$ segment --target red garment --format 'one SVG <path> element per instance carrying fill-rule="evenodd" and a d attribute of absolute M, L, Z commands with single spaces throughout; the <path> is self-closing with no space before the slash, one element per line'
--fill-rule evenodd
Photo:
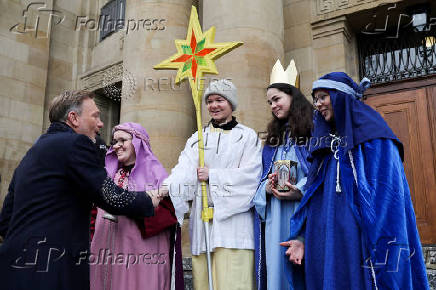
<path fill-rule="evenodd" d="M 93 206 L 91 210 L 90 228 L 90 241 L 92 241 L 94 235 L 95 229 L 95 225 L 97 214 L 97 207 L 95 206 Z"/>
<path fill-rule="evenodd" d="M 175 211 L 169 196 L 160 202 L 158 207 L 154 211 L 154 216 L 150 217 L 144 219 L 144 223 L 138 225 L 141 231 L 143 238 L 147 238 L 155 235 L 161 232 L 171 226 L 177 224 L 177 219 L 175 215 Z M 126 179 L 130 175 L 130 171 L 133 167 L 132 165 L 129 169 L 128 167 L 120 169 L 120 177 L 118 181 L 118 186 L 122 188 Z"/>
<path fill-rule="evenodd" d="M 175 211 L 172 203 L 169 197 L 167 197 L 161 201 L 159 205 L 155 210 L 154 216 L 146 218 L 144 218 L 144 223 L 138 225 L 141 230 L 143 238 L 151 237 L 172 226 L 177 224 L 177 219 L 175 215 Z M 94 206 L 91 210 L 90 233 L 91 242 L 94 236 L 95 228 L 95 223 L 97 215 L 97 207 Z M 117 185 L 122 188 L 125 179 L 128 175 L 129 171 L 121 169 L 120 173 L 121 175 Z"/>
<path fill-rule="evenodd" d="M 150 217 L 144 218 L 145 232 L 143 235 L 145 237 L 150 237 L 155 235 L 171 226 L 177 224 L 177 219 L 175 215 L 175 211 L 172 203 L 169 197 L 167 197 L 161 201 L 158 206 L 155 210 L 154 216 Z"/>

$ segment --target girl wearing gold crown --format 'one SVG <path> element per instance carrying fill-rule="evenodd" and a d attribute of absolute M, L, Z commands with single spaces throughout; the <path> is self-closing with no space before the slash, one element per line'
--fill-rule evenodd
<path fill-rule="evenodd" d="M 289 220 L 297 208 L 299 201 L 304 194 L 304 188 L 308 171 L 307 157 L 308 153 L 306 146 L 309 142 L 312 126 L 313 107 L 297 87 L 298 75 L 293 60 L 285 71 L 278 60 L 271 74 L 271 80 L 266 95 L 267 101 L 271 108 L 273 118 L 268 125 L 267 132 L 267 138 L 263 151 L 263 172 L 259 187 L 253 200 L 256 210 L 255 215 L 256 271 L 257 289 L 292 289 L 286 279 L 285 268 L 291 264 L 284 259 L 284 252 L 278 244 L 290 235 Z M 300 282 L 296 277 L 303 277 L 296 274 L 294 279 L 291 283 L 295 289 L 302 289 Z"/>

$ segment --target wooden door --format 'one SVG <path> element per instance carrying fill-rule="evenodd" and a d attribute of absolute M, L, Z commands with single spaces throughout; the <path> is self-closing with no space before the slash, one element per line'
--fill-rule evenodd
<path fill-rule="evenodd" d="M 100 94 L 96 91 L 96 96 L 94 99 L 95 102 L 100 111 L 100 118 L 104 125 L 100 131 L 100 135 L 104 141 L 108 144 L 110 143 L 112 136 L 112 129 L 114 126 L 119 124 L 120 118 L 119 113 L 120 115 L 120 103 L 112 100 L 104 95 Z M 101 93 L 102 90 L 98 91 Z"/>
<path fill-rule="evenodd" d="M 372 93 L 365 102 L 381 114 L 386 121 L 403 144 L 405 153 L 404 168 L 410 188 L 418 226 L 422 244 L 436 244 L 436 176 L 435 172 L 436 164 L 436 114 L 436 85 L 411 88 L 413 84 L 418 85 L 421 83 L 412 82 L 409 87 L 405 84 L 391 86 L 380 89 L 372 89 Z"/>

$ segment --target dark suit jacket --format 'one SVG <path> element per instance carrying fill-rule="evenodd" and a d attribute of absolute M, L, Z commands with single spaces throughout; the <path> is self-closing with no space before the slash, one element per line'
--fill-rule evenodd
<path fill-rule="evenodd" d="M 0 288 L 5 290 L 38 289 L 44 290 L 53 289 L 89 289 L 89 265 L 86 258 L 89 251 L 89 235 L 90 213 L 92 203 L 109 212 L 118 215 L 128 215 L 132 217 L 146 217 L 155 214 L 150 197 L 144 192 L 129 192 L 117 187 L 107 175 L 105 170 L 99 162 L 95 146 L 87 136 L 77 134 L 64 123 L 52 123 L 46 134 L 41 136 L 26 154 L 15 171 L 0 217 L 0 233 L 5 239 L 0 248 Z"/>

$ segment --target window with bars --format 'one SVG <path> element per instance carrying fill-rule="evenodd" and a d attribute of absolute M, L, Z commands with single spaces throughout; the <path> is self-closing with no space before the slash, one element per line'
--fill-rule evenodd
<path fill-rule="evenodd" d="M 409 20 L 407 25 L 400 26 L 400 22 L 386 31 L 381 31 L 370 33 L 361 32 L 357 36 L 359 55 L 359 68 L 361 77 L 368 77 L 373 84 L 378 84 L 426 76 L 436 74 L 436 24 L 429 25 L 428 20 L 436 20 L 435 18 L 425 14 L 413 15 L 409 13 L 410 17 L 404 14 L 400 14 L 400 16 L 407 16 Z M 427 17 L 427 25 L 419 25 L 419 16 Z"/>
<path fill-rule="evenodd" d="M 125 22 L 125 0 L 112 0 L 102 7 L 100 14 L 100 41 L 101 41 L 114 32 L 124 28 Z"/>
<path fill-rule="evenodd" d="M 368 77 L 373 84 L 382 83 L 419 77 L 436 74 L 436 50 L 435 46 L 436 38 L 434 31 L 427 31 L 425 32 L 413 32 L 407 33 L 397 38 L 386 38 L 373 36 L 359 35 L 358 39 L 360 74 L 363 77 Z"/>

